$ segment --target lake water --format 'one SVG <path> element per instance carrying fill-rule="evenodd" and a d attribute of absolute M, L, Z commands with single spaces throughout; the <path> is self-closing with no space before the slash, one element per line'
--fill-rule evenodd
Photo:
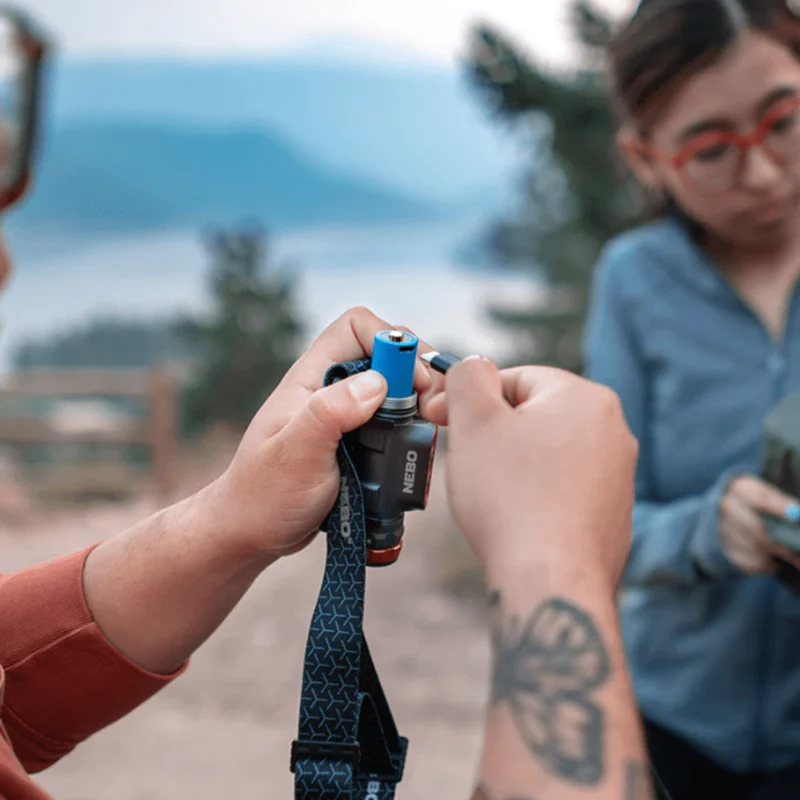
<path fill-rule="evenodd" d="M 497 357 L 509 352 L 512 341 L 486 318 L 487 303 L 529 304 L 542 299 L 542 293 L 529 276 L 472 271 L 457 262 L 456 253 L 478 229 L 476 220 L 443 225 L 415 225 L 359 230 L 299 230 L 276 236 L 273 243 L 277 262 L 289 264 L 299 277 L 298 302 L 312 336 L 352 305 L 366 305 L 394 325 L 407 325 L 438 348 L 455 348 L 459 353 L 478 352 Z M 199 310 L 206 305 L 205 283 L 206 253 L 197 231 L 174 231 L 157 235 L 74 246 L 52 239 L 36 241 L 18 234 L 9 241 L 18 268 L 0 308 L 4 329 L 0 344 L 0 368 L 7 369 L 14 344 L 22 338 L 39 335 L 84 321 L 98 314 L 131 317 L 158 317 L 177 310 Z"/>

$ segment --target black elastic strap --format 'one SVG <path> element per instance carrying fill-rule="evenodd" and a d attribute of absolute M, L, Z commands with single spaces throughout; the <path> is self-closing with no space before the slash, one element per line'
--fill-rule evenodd
<path fill-rule="evenodd" d="M 291 769 L 295 775 L 295 800 L 393 800 L 397 782 L 402 779 L 408 741 L 399 735 L 363 634 L 364 599 L 366 579 L 366 525 L 362 488 L 351 457 L 351 438 L 346 436 L 339 447 L 338 458 L 342 482 L 337 502 L 326 523 L 328 549 L 324 578 L 310 627 L 306 650 L 298 736 L 292 747 Z M 326 374 L 325 385 L 370 368 L 369 359 L 337 365 Z"/>

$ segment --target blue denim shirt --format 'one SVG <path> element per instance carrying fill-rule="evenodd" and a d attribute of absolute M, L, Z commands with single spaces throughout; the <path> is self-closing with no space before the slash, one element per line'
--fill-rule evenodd
<path fill-rule="evenodd" d="M 800 291 L 793 292 L 784 340 L 777 342 L 677 220 L 669 219 L 622 234 L 607 245 L 597 266 L 584 345 L 588 376 L 618 392 L 629 424 L 640 445 L 632 550 L 625 576 L 626 593 L 621 608 L 623 637 L 642 714 L 674 732 L 720 764 L 736 771 L 772 770 L 800 762 L 800 597 L 771 577 L 742 575 L 726 557 L 718 538 L 718 506 L 733 475 L 758 472 L 762 421 L 784 395 L 800 390 Z"/>

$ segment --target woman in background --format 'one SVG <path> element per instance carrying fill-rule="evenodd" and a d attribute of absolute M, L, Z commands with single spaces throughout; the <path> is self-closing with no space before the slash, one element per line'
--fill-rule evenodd
<path fill-rule="evenodd" d="M 784 0 L 646 0 L 609 48 L 613 86 L 623 123 L 619 138 L 623 152 L 649 196 L 662 200 L 667 212 L 660 220 L 619 236 L 607 245 L 597 267 L 585 343 L 588 376 L 619 393 L 628 422 L 640 445 L 632 551 L 624 578 L 628 590 L 621 610 L 625 642 L 654 767 L 676 800 L 715 797 L 760 799 L 800 796 L 800 598 L 775 577 L 776 566 L 795 558 L 769 541 L 759 514 L 799 521 L 800 506 L 756 476 L 763 419 L 783 397 L 800 389 L 800 20 Z"/>

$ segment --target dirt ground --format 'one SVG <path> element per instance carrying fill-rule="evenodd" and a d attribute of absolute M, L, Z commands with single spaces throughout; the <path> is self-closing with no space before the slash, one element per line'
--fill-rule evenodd
<path fill-rule="evenodd" d="M 307 552 L 280 563 L 266 572 L 234 613 L 196 655 L 187 673 L 127 718 L 92 738 L 60 763 L 36 777 L 56 800 L 195 800 L 293 798 L 293 783 L 288 768 L 290 742 L 295 736 L 305 640 L 322 574 L 325 544 L 321 537 Z M 442 589 L 442 560 L 452 528 L 443 498 L 441 465 L 437 467 L 429 511 L 409 515 L 405 551 L 399 565 L 369 573 L 366 631 L 371 648 L 402 734 L 410 738 L 409 761 L 397 797 L 465 800 L 470 796 L 479 750 L 488 675 L 489 651 L 481 604 Z M 144 500 L 127 506 L 95 508 L 21 526 L 0 528 L 4 572 L 53 557 L 105 538 L 139 520 L 153 509 Z"/>

